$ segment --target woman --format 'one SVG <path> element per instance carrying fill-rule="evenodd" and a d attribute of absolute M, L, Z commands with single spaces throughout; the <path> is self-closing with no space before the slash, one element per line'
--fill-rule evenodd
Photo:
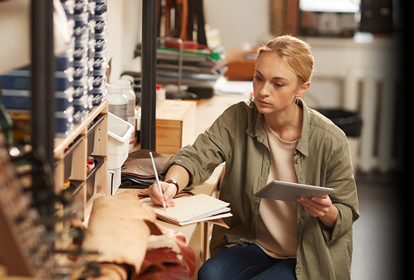
<path fill-rule="evenodd" d="M 313 68 L 313 57 L 308 44 L 292 36 L 280 36 L 258 49 L 253 85 L 254 91 L 254 101 L 249 104 L 242 102 L 229 107 L 193 144 L 182 148 L 164 167 L 163 173 L 167 182 L 161 184 L 164 194 L 162 198 L 155 185 L 150 186 L 150 195 L 154 203 L 161 204 L 163 199 L 169 207 L 174 206 L 173 196 L 185 187 L 189 188 L 207 179 L 219 163 L 226 162 L 226 170 L 220 190 L 220 199 L 230 202 L 233 216 L 225 220 L 230 229 L 214 226 L 211 243 L 211 258 L 204 263 L 199 272 L 200 279 L 350 279 L 352 249 L 352 224 L 359 216 L 356 188 L 347 139 L 344 133 L 328 119 L 306 106 L 301 98 L 309 87 Z M 273 179 L 334 188 L 335 192 L 329 196 L 307 198 L 299 197 L 296 203 L 254 197 L 255 193 Z"/>

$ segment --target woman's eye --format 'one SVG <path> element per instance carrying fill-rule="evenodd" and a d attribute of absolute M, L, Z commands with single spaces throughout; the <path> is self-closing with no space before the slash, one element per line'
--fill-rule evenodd
<path fill-rule="evenodd" d="M 275 83 L 275 86 L 278 87 L 283 87 L 284 85 L 279 83 Z"/>
<path fill-rule="evenodd" d="M 254 78 L 259 81 L 262 81 L 262 78 L 258 76 L 255 76 Z"/>

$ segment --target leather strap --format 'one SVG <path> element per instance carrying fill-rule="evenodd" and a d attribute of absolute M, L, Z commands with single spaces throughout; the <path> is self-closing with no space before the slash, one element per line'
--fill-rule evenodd
<path fill-rule="evenodd" d="M 197 42 L 200 44 L 208 46 L 207 45 L 207 41 L 206 37 L 205 28 L 204 11 L 203 0 L 196 0 L 197 4 L 196 3 L 197 22 Z"/>

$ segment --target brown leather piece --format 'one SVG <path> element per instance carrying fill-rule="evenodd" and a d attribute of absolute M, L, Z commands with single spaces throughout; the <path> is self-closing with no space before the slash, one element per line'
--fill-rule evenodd
<path fill-rule="evenodd" d="M 156 216 L 152 208 L 141 204 L 139 200 L 139 196 L 144 194 L 142 190 L 129 190 L 112 196 L 105 196 L 97 198 L 94 201 L 85 238 L 82 244 L 82 248 L 86 250 L 100 250 L 103 254 L 86 256 L 86 261 L 90 262 L 93 261 L 105 264 L 102 277 L 97 278 L 93 278 L 101 280 L 106 279 L 112 275 L 113 279 L 124 279 L 125 274 L 122 267 L 131 267 L 132 271 L 132 279 L 134 279 L 141 269 L 145 257 L 147 253 L 147 243 L 150 235 L 163 235 L 175 242 L 180 249 L 183 261 L 179 264 L 174 261 L 177 267 L 168 269 L 168 274 L 173 270 L 184 277 L 184 271 L 190 276 L 194 275 L 195 265 L 195 256 L 194 252 L 188 245 L 183 234 L 167 228 L 155 224 Z M 162 279 L 186 279 L 188 278 L 159 278 Z M 119 266 L 111 266 L 108 264 L 116 264 Z M 170 262 L 168 257 L 164 262 Z M 151 265 L 147 261 L 146 266 Z M 153 264 L 155 268 L 158 264 Z"/>
<path fill-rule="evenodd" d="M 192 248 L 187 245 L 186 241 L 185 236 L 180 232 L 175 231 L 171 229 L 157 225 L 153 221 L 145 221 L 150 229 L 152 235 L 163 235 L 167 237 L 176 243 L 180 250 L 183 258 L 184 263 L 189 270 L 189 274 L 191 277 L 194 273 L 195 267 L 195 254 Z"/>
<path fill-rule="evenodd" d="M 147 245 L 147 241 L 150 234 L 150 230 L 144 220 L 154 222 L 156 218 L 154 211 L 149 207 L 142 205 L 139 201 L 139 191 L 129 190 L 116 195 L 95 198 L 86 235 L 81 248 L 88 250 L 100 250 L 103 254 L 95 255 L 87 255 L 87 261 L 91 261 L 120 264 L 126 264 L 132 266 L 134 274 L 139 271 L 145 256 Z"/>
<path fill-rule="evenodd" d="M 177 253 L 170 248 L 166 247 L 164 247 L 148 250 L 146 254 L 145 259 L 142 265 L 140 274 L 134 280 L 154 279 L 171 280 L 185 280 L 190 279 L 188 270 L 186 266 L 182 265 Z"/>
<path fill-rule="evenodd" d="M 151 178 L 155 178 L 155 176 L 151 160 L 149 154 L 150 150 L 142 149 L 136 151 L 129 154 L 125 162 L 121 168 L 121 173 L 127 175 L 131 175 L 140 178 L 147 179 Z M 168 160 L 168 158 L 158 153 L 152 151 L 152 153 L 158 174 L 164 166 Z"/>

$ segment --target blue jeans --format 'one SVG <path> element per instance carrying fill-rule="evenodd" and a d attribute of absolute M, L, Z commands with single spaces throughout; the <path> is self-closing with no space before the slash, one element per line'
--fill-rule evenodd
<path fill-rule="evenodd" d="M 276 259 L 269 256 L 258 246 L 255 244 L 251 244 L 244 247 L 242 246 L 234 246 L 221 251 L 209 259 L 203 264 L 198 273 L 198 280 L 216 280 L 221 279 L 225 280 L 260 279 L 295 280 L 296 278 L 295 271 L 296 259 Z"/>

